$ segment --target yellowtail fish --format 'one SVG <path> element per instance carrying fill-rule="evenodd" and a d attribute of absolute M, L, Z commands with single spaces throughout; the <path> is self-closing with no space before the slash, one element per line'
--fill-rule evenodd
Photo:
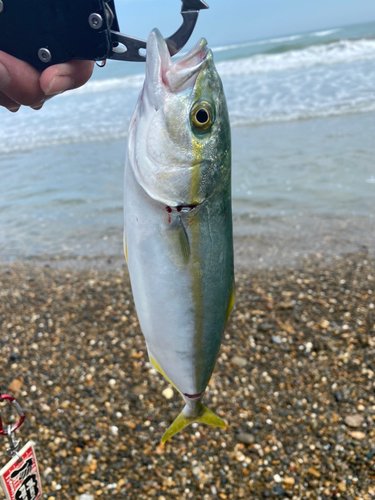
<path fill-rule="evenodd" d="M 125 215 L 125 251 L 139 322 L 145 338 L 150 362 L 181 394 L 186 404 L 183 410 L 163 436 L 162 443 L 191 423 L 198 422 L 224 428 L 226 423 L 203 405 L 202 398 L 214 368 L 224 329 L 234 303 L 234 281 L 231 203 L 231 152 L 229 119 L 222 84 L 214 64 L 212 54 L 203 38 L 186 56 L 176 62 L 172 62 L 166 43 L 159 31 L 155 29 L 150 34 L 147 45 L 146 79 L 130 124 L 125 175 L 124 211 Z"/>

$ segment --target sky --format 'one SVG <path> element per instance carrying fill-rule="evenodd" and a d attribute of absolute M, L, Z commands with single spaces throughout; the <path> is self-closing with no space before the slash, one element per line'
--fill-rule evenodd
<path fill-rule="evenodd" d="M 194 35 L 195 40 L 203 36 L 208 39 L 211 46 L 266 38 L 278 35 L 285 35 L 371 21 L 375 21 L 375 0 L 206 0 L 211 9 L 201 11 Z M 178 0 L 115 0 L 121 32 L 141 38 L 146 38 L 153 27 L 158 27 L 165 37 L 169 36 L 176 31 L 182 20 L 180 13 L 182 3 Z"/>

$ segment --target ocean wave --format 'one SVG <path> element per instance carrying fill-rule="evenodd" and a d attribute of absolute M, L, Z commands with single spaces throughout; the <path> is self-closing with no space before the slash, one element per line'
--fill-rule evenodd
<path fill-rule="evenodd" d="M 239 49 L 249 47 L 275 44 L 280 43 L 290 42 L 303 39 L 303 38 L 316 37 L 325 37 L 342 31 L 342 28 L 328 29 L 330 30 L 311 32 L 313 33 L 297 34 L 255 41 L 251 41 L 242 43 L 228 45 L 215 47 L 211 48 L 213 52 L 221 52 Z"/>
<path fill-rule="evenodd" d="M 247 43 L 242 43 L 224 46 L 214 47 L 210 49 L 214 52 L 220 52 L 238 49 L 239 48 L 243 48 L 250 47 L 256 45 L 256 42 L 245 42 Z M 185 53 L 181 53 L 181 56 L 185 55 L 183 54 Z M 259 41 L 258 44 L 260 43 Z"/>
<path fill-rule="evenodd" d="M 319 65 L 326 65 L 357 61 L 367 59 L 375 59 L 375 40 L 362 39 L 353 41 L 345 40 L 328 44 L 310 46 L 304 49 L 287 51 L 279 54 L 260 54 L 231 61 L 223 61 L 216 64 L 221 76 L 242 75 L 294 69 Z M 137 74 L 121 78 L 114 78 L 90 81 L 82 87 L 61 95 L 59 98 L 65 98 L 83 94 L 106 92 L 128 89 L 141 89 L 145 74 Z M 232 49 L 247 46 L 248 44 L 231 45 Z M 228 50 L 228 47 L 218 47 L 214 50 Z M 300 35 L 293 35 L 295 39 Z M 291 40 L 292 36 L 287 38 Z"/>
<path fill-rule="evenodd" d="M 96 80 L 91 80 L 83 86 L 68 93 L 62 94 L 58 97 L 63 98 L 77 95 L 102 92 L 107 92 L 131 88 L 136 89 L 140 89 L 144 79 L 144 74 L 141 73 L 120 78 L 115 78 Z M 325 36 L 340 30 L 338 27 L 337 29 L 307 34 L 298 34 L 256 41 L 252 41 L 224 46 L 214 47 L 210 50 L 214 52 L 221 52 L 235 50 L 243 48 L 282 43 L 296 41 L 311 36 Z M 244 62 L 250 59 L 255 62 L 255 58 L 267 57 L 265 58 L 273 57 L 270 55 L 256 55 L 250 58 L 243 59 Z M 178 55 L 182 56 L 187 53 L 181 53 Z M 238 63 L 232 63 L 236 65 Z"/>
<path fill-rule="evenodd" d="M 277 43 L 281 43 L 298 40 L 306 36 L 301 34 L 294 35 L 283 37 L 262 40 L 242 43 L 224 46 L 214 47 L 211 50 L 214 52 L 219 52 L 238 49 L 239 48 L 243 48 L 255 46 L 268 45 Z"/>
<path fill-rule="evenodd" d="M 321 37 L 330 36 L 328 35 L 334 34 L 343 30 L 340 28 L 334 28 L 336 29 L 332 29 L 323 31 L 314 32 L 310 34 L 310 36 Z"/>
<path fill-rule="evenodd" d="M 13 136 L 7 143 L 0 146 L 0 154 L 23 153 L 39 149 L 48 148 L 65 145 L 74 144 L 97 142 L 126 139 L 127 135 L 127 130 L 125 129 L 114 130 L 110 130 L 105 133 L 101 133 L 95 134 L 93 130 L 86 134 L 79 131 L 75 133 L 63 135 L 57 135 L 40 139 L 40 137 L 35 135 L 28 136 L 25 134 L 22 139 L 18 140 Z"/>
<path fill-rule="evenodd" d="M 345 103 L 331 103 L 327 105 L 308 108 L 302 106 L 298 108 L 290 109 L 278 109 L 266 108 L 262 110 L 238 110 L 238 106 L 231 106 L 229 101 L 230 121 L 232 127 L 257 126 L 266 124 L 291 122 L 296 121 L 335 117 L 360 113 L 371 112 L 375 112 L 375 100 L 358 99 L 357 101 Z M 62 145 L 81 143 L 100 142 L 112 140 L 124 140 L 127 136 L 126 126 L 122 126 L 95 133 L 95 130 L 85 131 L 68 132 L 47 136 L 41 140 L 41 134 L 24 134 L 22 139 L 17 136 L 12 135 L 7 142 L 0 147 L 0 154 L 5 154 L 32 151 L 33 150 L 48 147 L 54 147 Z M 371 184 L 375 184 L 375 177 L 371 177 L 365 181 Z"/>
<path fill-rule="evenodd" d="M 317 44 L 276 54 L 258 54 L 254 56 L 218 62 L 217 67 L 222 77 L 232 126 L 237 127 L 320 118 L 375 111 L 375 53 L 375 39 L 356 39 Z M 3 115 L 0 124 L 1 141 L 0 154 L 75 143 L 122 139 L 126 136 L 129 119 L 144 78 L 144 74 L 129 75 L 119 79 L 115 73 L 111 78 L 90 81 L 85 86 L 57 97 L 46 104 L 41 114 L 23 107 L 16 115 Z"/>
<path fill-rule="evenodd" d="M 299 50 L 293 50 L 277 54 L 260 54 L 245 58 L 232 61 L 222 61 L 217 64 L 217 68 L 222 76 L 272 72 L 273 71 L 283 71 L 292 69 L 303 68 L 319 65 L 327 65 L 365 60 L 375 59 L 375 40 L 367 39 L 354 40 L 344 40 L 327 44 L 315 45 Z"/>
<path fill-rule="evenodd" d="M 144 80 L 144 74 L 137 74 L 121 78 L 114 78 L 99 80 L 92 80 L 87 83 L 83 86 L 77 89 L 73 90 L 68 93 L 61 94 L 61 95 L 57 97 L 66 97 L 78 95 L 82 94 L 86 94 L 102 92 L 111 92 L 109 91 L 128 89 L 130 88 L 135 89 L 141 88 Z"/>
<path fill-rule="evenodd" d="M 295 121 L 307 120 L 323 118 L 330 118 L 347 115 L 351 115 L 360 113 L 375 112 L 375 100 L 358 100 L 357 102 L 345 103 L 333 103 L 327 106 L 307 108 L 301 107 L 300 109 L 286 110 L 271 112 L 260 113 L 255 115 L 242 116 L 235 112 L 231 117 L 231 127 L 254 126 L 273 123 L 283 123 Z M 370 183 L 375 182 L 375 178 L 369 178 L 366 182 Z"/>

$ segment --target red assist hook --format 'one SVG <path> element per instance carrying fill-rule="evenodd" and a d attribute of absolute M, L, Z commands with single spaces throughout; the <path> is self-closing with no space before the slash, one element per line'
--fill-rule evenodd
<path fill-rule="evenodd" d="M 20 418 L 19 418 L 18 422 L 11 427 L 9 426 L 6 430 L 3 428 L 3 424 L 2 419 L 0 413 L 0 435 L 9 436 L 7 435 L 11 434 L 21 427 L 25 420 L 25 415 L 21 407 L 14 397 L 10 395 L 6 394 L 0 396 L 0 402 L 5 401 L 9 401 L 12 405 L 16 411 Z"/>

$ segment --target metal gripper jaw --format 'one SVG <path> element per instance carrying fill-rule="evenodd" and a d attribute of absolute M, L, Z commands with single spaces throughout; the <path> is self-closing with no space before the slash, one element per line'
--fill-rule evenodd
<path fill-rule="evenodd" d="M 0 0 L 0 49 L 18 58 L 28 62 L 41 71 L 51 65 L 74 59 L 81 59 L 101 61 L 108 59 L 128 61 L 145 61 L 145 55 L 140 53 L 141 49 L 147 49 L 146 41 L 120 33 L 114 0 Z M 183 19 L 182 25 L 175 33 L 166 39 L 171 55 L 178 53 L 189 39 L 194 29 L 200 10 L 209 8 L 203 0 L 182 0 L 181 14 Z"/>

